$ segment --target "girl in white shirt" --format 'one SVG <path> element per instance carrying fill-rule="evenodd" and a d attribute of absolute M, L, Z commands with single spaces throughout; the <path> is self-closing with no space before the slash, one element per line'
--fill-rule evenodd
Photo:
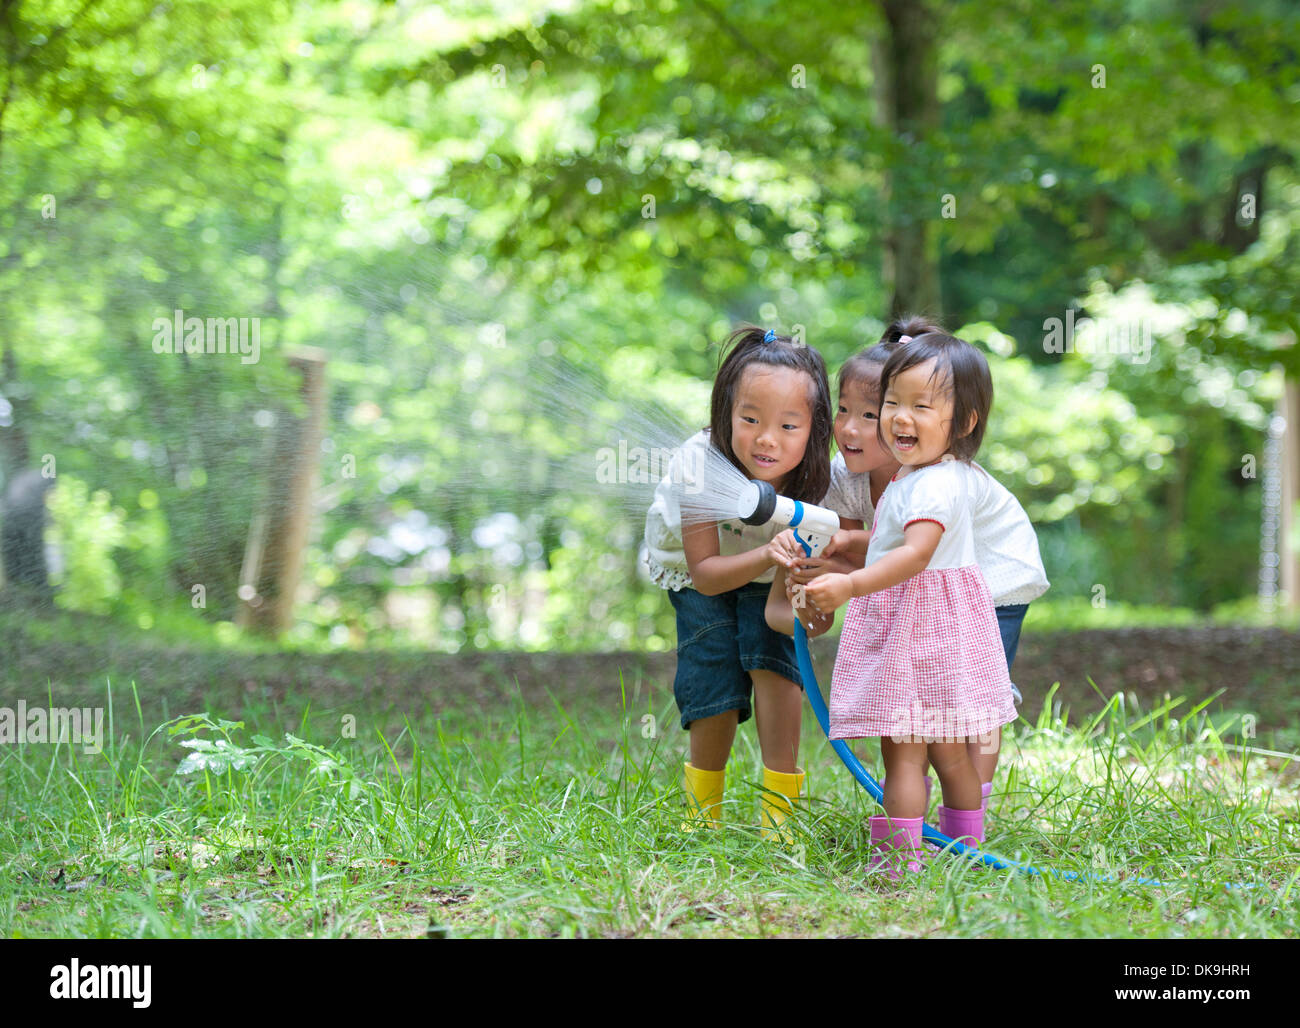
<path fill-rule="evenodd" d="M 901 467 L 882 495 L 863 568 L 849 574 L 825 573 L 806 586 L 805 594 L 813 610 L 827 614 L 848 601 L 837 654 L 830 704 L 830 739 L 879 737 L 888 778 L 884 790 L 885 815 L 871 818 L 871 839 L 893 877 L 906 868 L 920 871 L 921 835 L 927 797 L 922 776 L 929 760 L 944 786 L 938 827 L 949 836 L 983 841 L 984 816 L 979 778 L 969 752 L 1016 716 L 992 598 L 974 551 L 973 511 L 984 473 L 971 464 L 984 435 L 992 399 L 992 383 L 986 359 L 974 346 L 944 333 L 926 333 L 897 346 L 883 368 L 880 437 Z"/>
<path fill-rule="evenodd" d="M 919 317 L 904 317 L 889 324 L 878 343 L 849 359 L 841 368 L 838 381 L 839 396 L 834 431 L 838 452 L 831 464 L 831 484 L 821 505 L 840 514 L 845 535 L 837 536 L 818 559 L 806 558 L 786 575 L 788 599 L 805 610 L 797 590 L 822 573 L 848 573 L 861 567 L 868 545 L 876 507 L 886 486 L 901 466 L 879 438 L 880 373 L 889 355 L 898 345 L 924 333 L 946 330 Z M 993 596 L 999 631 L 1009 672 L 1017 652 L 1020 630 L 1029 604 L 1049 588 L 1032 523 L 1016 498 L 977 463 L 971 464 L 978 472 L 972 497 L 973 528 L 976 558 Z M 971 744 L 971 759 L 981 780 L 982 806 L 986 809 L 1000 753 L 1001 729 L 990 740 Z M 768 622 L 780 630 L 783 623 L 780 599 L 774 599 L 768 610 Z M 1013 695 L 1018 703 L 1022 698 L 1013 684 Z M 925 779 L 928 800 L 932 780 Z"/>
<path fill-rule="evenodd" d="M 738 519 L 700 521 L 682 517 L 688 490 L 708 476 L 709 460 L 728 462 L 747 478 L 769 482 L 778 492 L 809 503 L 821 499 L 828 485 L 832 410 L 824 363 L 817 351 L 771 331 L 747 327 L 733 333 L 713 387 L 711 424 L 683 445 L 659 487 L 645 522 L 646 562 L 652 579 L 667 591 L 676 613 L 678 664 L 673 686 L 683 728 L 689 731 L 690 760 L 685 764 L 684 785 L 690 816 L 684 828 L 718 827 L 727 764 L 738 725 L 755 715 L 763 763 L 762 834 L 769 838 L 789 838 L 782 826 L 799 795 L 804 776 L 797 763 L 803 696 L 790 628 L 780 635 L 763 618 L 771 594 L 784 595 L 784 573 L 793 556 L 774 542 L 775 526 L 746 527 Z M 832 619 L 812 619 L 812 634 L 827 630 Z"/>

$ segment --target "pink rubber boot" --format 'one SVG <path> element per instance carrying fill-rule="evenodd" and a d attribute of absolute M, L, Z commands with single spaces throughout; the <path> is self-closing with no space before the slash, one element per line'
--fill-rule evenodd
<path fill-rule="evenodd" d="M 902 868 L 914 873 L 923 870 L 922 831 L 924 818 L 889 818 L 886 814 L 870 817 L 871 846 L 878 854 L 869 866 L 869 870 L 885 868 L 891 881 L 898 881 L 902 876 Z"/>
<path fill-rule="evenodd" d="M 932 777 L 929 775 L 924 775 L 924 781 L 926 798 L 925 801 L 925 816 L 928 816 L 931 804 L 932 786 Z M 932 841 L 927 841 L 924 845 L 936 849 L 940 848 L 937 844 Z M 883 792 L 887 778 L 882 778 L 880 784 Z"/>
<path fill-rule="evenodd" d="M 953 809 L 940 805 L 939 810 L 939 831 L 958 842 L 977 847 L 982 843 L 984 831 L 984 808 L 969 811 Z"/>

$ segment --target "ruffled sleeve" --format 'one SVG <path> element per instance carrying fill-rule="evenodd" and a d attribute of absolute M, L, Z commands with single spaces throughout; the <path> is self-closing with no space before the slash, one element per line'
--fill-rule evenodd
<path fill-rule="evenodd" d="M 951 529 L 966 507 L 966 485 L 962 465 L 954 460 L 949 460 L 912 472 L 915 478 L 906 494 L 906 500 L 901 511 L 903 528 L 917 521 L 935 521 L 947 531 Z"/>
<path fill-rule="evenodd" d="M 708 432 L 702 431 L 686 441 L 673 457 L 667 473 L 660 482 L 647 515 L 644 537 L 645 551 L 643 562 L 650 580 L 660 587 L 677 591 L 692 584 L 682 542 L 682 524 L 681 501 L 684 492 L 697 482 L 705 465 L 709 443 Z"/>
<path fill-rule="evenodd" d="M 831 463 L 831 484 L 821 505 L 845 518 L 860 520 L 868 529 L 873 524 L 874 512 L 870 495 L 870 477 L 868 473 L 858 474 L 849 471 L 842 455 L 837 455 Z"/>

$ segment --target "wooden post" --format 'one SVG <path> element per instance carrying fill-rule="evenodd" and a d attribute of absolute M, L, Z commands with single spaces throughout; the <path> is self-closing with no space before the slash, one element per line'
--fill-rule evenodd
<path fill-rule="evenodd" d="M 1278 547 L 1280 563 L 1280 587 L 1282 594 L 1282 602 L 1288 610 L 1295 610 L 1300 604 L 1300 559 L 1296 554 L 1297 527 L 1295 515 L 1296 504 L 1300 499 L 1300 382 L 1287 378 L 1285 384 L 1281 407 L 1285 423 L 1280 455 L 1281 473 L 1281 511 Z"/>
<path fill-rule="evenodd" d="M 288 363 L 302 374 L 301 394 L 308 410 L 305 418 L 296 418 L 285 410 L 278 413 L 264 505 L 254 514 L 240 578 L 237 624 L 254 632 L 274 637 L 289 628 L 313 509 L 312 495 L 316 484 L 325 416 L 325 352 L 314 348 L 299 348 L 287 356 Z"/>

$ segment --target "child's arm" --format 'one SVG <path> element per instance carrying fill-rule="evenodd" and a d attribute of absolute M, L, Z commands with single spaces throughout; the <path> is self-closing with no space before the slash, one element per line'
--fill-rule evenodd
<path fill-rule="evenodd" d="M 944 528 L 935 521 L 919 520 L 907 525 L 904 531 L 904 543 L 875 563 L 849 574 L 833 574 L 823 575 L 805 587 L 805 593 L 810 603 L 819 611 L 830 613 L 854 596 L 862 596 L 885 589 L 905 581 L 926 569 L 942 537 Z"/>
<path fill-rule="evenodd" d="M 776 538 L 764 546 L 739 554 L 725 557 L 719 554 L 717 522 L 703 522 L 695 525 L 683 526 L 683 546 L 693 586 L 701 595 L 717 595 L 740 587 L 753 581 L 774 566 L 790 567 L 794 560 Z"/>
<path fill-rule="evenodd" d="M 827 547 L 826 552 L 837 552 L 842 555 L 851 554 L 864 557 L 868 548 L 871 534 L 860 521 L 841 518 L 841 530 Z M 858 567 L 863 566 L 859 562 Z"/>
<path fill-rule="evenodd" d="M 765 620 L 772 629 L 787 635 L 793 635 L 795 611 L 788 595 L 784 569 L 778 568 L 770 591 L 765 610 Z M 824 634 L 834 622 L 834 614 L 822 614 L 806 606 L 802 610 L 801 619 L 809 638 Z"/>

